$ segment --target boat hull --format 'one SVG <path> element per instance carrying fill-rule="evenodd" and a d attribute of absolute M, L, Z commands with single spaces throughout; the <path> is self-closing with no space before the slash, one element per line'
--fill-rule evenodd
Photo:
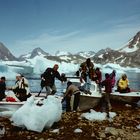
<path fill-rule="evenodd" d="M 121 93 L 117 92 L 115 93 L 111 93 L 110 98 L 112 101 L 117 101 L 129 104 L 133 104 L 132 105 L 137 103 L 140 99 L 140 92 L 135 92 L 125 93 Z"/>
<path fill-rule="evenodd" d="M 11 111 L 15 111 L 21 107 L 25 102 L 11 102 L 1 101 L 0 104 L 0 110 Z"/>
<path fill-rule="evenodd" d="M 101 97 L 85 96 L 83 95 L 80 96 L 79 109 L 82 111 L 87 110 L 93 108 L 95 108 L 99 103 L 101 99 Z"/>
<path fill-rule="evenodd" d="M 19 109 L 22 105 L 25 105 L 23 104 L 27 101 L 19 102 L 21 101 L 13 102 L 8 101 L 10 102 L 8 102 L 4 100 L 5 101 L 0 101 L 0 111 L 15 111 Z M 31 95 L 35 96 L 36 99 L 41 99 L 46 97 L 46 94 L 42 93 L 38 98 L 37 94 L 38 96 L 38 93 L 31 93 Z"/>

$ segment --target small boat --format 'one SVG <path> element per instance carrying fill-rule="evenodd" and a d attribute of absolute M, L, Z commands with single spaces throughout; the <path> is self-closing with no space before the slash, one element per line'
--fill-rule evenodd
<path fill-rule="evenodd" d="M 21 107 L 25 102 L 10 102 L 4 101 L 0 101 L 0 111 L 15 111 Z"/>
<path fill-rule="evenodd" d="M 25 105 L 23 104 L 27 101 L 22 101 L 22 102 L 17 99 L 15 95 L 11 94 L 13 95 L 8 96 L 11 97 L 13 97 L 16 101 L 15 102 L 11 101 L 6 101 L 6 99 L 5 99 L 2 101 L 0 101 L 0 111 L 15 111 L 21 107 L 23 105 Z M 41 96 L 37 97 L 38 93 L 32 93 L 33 97 L 34 95 L 36 100 L 44 99 L 46 94 L 42 93 Z"/>
<path fill-rule="evenodd" d="M 125 103 L 136 106 L 138 102 L 139 100 L 140 102 L 140 92 L 132 91 L 128 93 L 124 93 L 116 92 L 111 93 L 110 98 L 112 101 L 118 101 L 124 103 Z"/>
<path fill-rule="evenodd" d="M 96 107 L 99 103 L 102 97 L 104 92 L 103 93 L 103 89 L 102 88 L 102 93 L 99 92 L 99 89 L 97 84 L 93 81 L 92 80 L 90 90 L 91 94 L 90 95 L 88 94 L 83 93 L 85 92 L 81 92 L 80 99 L 79 108 L 80 110 L 84 110 Z M 132 105 L 137 106 L 137 103 L 140 102 L 140 92 L 132 91 L 128 93 L 124 93 L 116 92 L 117 91 L 110 93 L 110 98 L 112 102 L 121 102 L 123 103 Z M 81 84 L 79 79 L 77 78 L 70 78 L 69 80 L 74 84 L 78 86 L 82 85 Z"/>
<path fill-rule="evenodd" d="M 99 92 L 99 89 L 97 84 L 93 81 L 92 80 L 90 90 L 91 94 L 87 94 L 82 91 L 81 92 L 80 97 L 79 108 L 81 111 L 86 110 L 93 108 L 95 108 L 100 102 L 102 98 L 102 93 Z M 112 92 L 110 96 L 111 100 L 117 102 L 121 102 L 133 105 L 136 105 L 140 100 L 140 92 L 132 91 L 133 92 L 126 93 Z M 13 110 L 14 111 L 21 107 L 26 101 L 22 102 L 16 101 L 18 102 L 12 102 L 0 101 L 0 110 L 6 110 L 4 111 L 11 110 L 9 111 Z M 70 80 L 74 85 L 79 86 L 81 85 L 80 80 L 79 78 L 75 77 L 69 77 L 68 80 Z M 37 97 L 38 93 L 30 93 L 35 96 L 36 99 L 43 99 L 47 96 L 46 95 L 45 93 L 41 93 L 39 97 L 38 96 Z M 58 97 L 57 95 L 56 97 Z"/>

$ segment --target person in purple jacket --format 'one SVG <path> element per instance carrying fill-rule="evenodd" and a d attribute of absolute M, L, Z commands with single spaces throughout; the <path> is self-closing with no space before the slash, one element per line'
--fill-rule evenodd
<path fill-rule="evenodd" d="M 110 75 L 112 86 L 113 89 L 116 83 L 116 78 L 115 80 L 116 76 L 116 71 L 114 69 Z"/>

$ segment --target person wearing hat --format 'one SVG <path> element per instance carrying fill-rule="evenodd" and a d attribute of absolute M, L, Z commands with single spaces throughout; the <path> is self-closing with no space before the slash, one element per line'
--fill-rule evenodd
<path fill-rule="evenodd" d="M 24 101 L 28 99 L 26 98 L 29 97 L 30 93 L 29 85 L 28 81 L 23 75 L 19 74 L 18 75 L 17 73 L 16 78 L 15 86 L 13 86 L 7 89 L 12 90 L 13 90 L 13 91 L 16 95 L 20 101 Z"/>
<path fill-rule="evenodd" d="M 117 88 L 120 93 L 125 93 L 130 92 L 129 83 L 129 81 L 126 74 L 122 74 L 122 76 L 118 82 L 118 87 Z"/>
<path fill-rule="evenodd" d="M 80 98 L 80 91 L 78 87 L 71 83 L 73 82 L 69 81 L 67 83 L 66 93 L 65 91 L 64 97 L 66 101 L 66 112 L 67 112 L 71 111 L 71 107 L 70 103 L 71 99 L 71 96 L 74 95 L 73 112 L 74 111 L 75 112 L 76 111 L 79 104 Z"/>
<path fill-rule="evenodd" d="M 52 67 L 54 68 L 50 68 L 50 67 L 46 69 L 44 73 L 42 75 L 41 73 L 41 78 L 43 82 L 44 80 L 44 86 L 46 89 L 47 93 L 46 97 L 48 95 L 53 95 L 57 92 L 55 84 L 55 78 L 56 78 L 62 82 L 63 81 L 61 77 L 59 71 L 58 73 L 58 68 L 59 68 L 58 64 L 56 64 Z"/>

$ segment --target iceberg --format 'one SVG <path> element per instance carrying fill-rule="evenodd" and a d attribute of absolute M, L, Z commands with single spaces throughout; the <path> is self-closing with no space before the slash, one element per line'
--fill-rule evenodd
<path fill-rule="evenodd" d="M 0 75 L 3 76 L 7 77 L 9 79 L 15 79 L 15 75 L 18 73 L 20 73 L 24 75 L 39 75 L 45 71 L 48 67 L 53 67 L 55 63 L 59 65 L 59 67 L 58 71 L 61 73 L 71 74 L 76 72 L 79 68 L 79 65 L 81 64 L 76 64 L 73 62 L 69 63 L 61 61 L 63 62 L 61 62 L 50 60 L 47 59 L 42 56 L 37 56 L 31 59 L 27 59 L 26 61 L 1 61 L 0 66 Z M 128 72 L 134 72 L 139 73 L 140 71 L 140 69 L 139 68 L 123 67 L 122 67 L 118 64 L 114 64 L 110 63 L 103 65 L 94 63 L 95 67 L 99 67 L 103 73 L 110 73 L 113 71 L 111 70 L 116 70 L 117 74 Z"/>
<path fill-rule="evenodd" d="M 55 96 L 50 95 L 47 97 L 48 98 L 43 100 L 43 105 L 37 105 L 34 97 L 32 96 L 30 97 L 24 105 L 15 112 L 11 118 L 11 120 L 13 123 L 13 125 L 21 127 L 25 127 L 29 130 L 30 130 L 38 132 L 42 132 L 44 128 L 48 129 L 49 128 L 53 125 L 54 122 L 58 122 L 61 118 L 62 112 L 62 106 L 61 101 L 60 99 L 55 97 Z"/>

